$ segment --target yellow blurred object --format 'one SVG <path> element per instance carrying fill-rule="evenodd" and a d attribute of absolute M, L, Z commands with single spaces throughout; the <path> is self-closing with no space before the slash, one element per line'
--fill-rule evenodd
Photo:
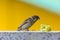
<path fill-rule="evenodd" d="M 34 6 L 32 6 L 22 2 L 18 2 L 15 0 L 0 0 L 0 30 L 5 30 L 3 31 L 8 30 L 15 30 L 16 31 L 20 24 L 27 18 L 33 15 L 38 15 L 41 19 L 34 24 L 29 30 L 40 30 L 40 26 L 38 25 L 43 24 L 48 24 L 53 26 L 51 28 L 53 29 L 50 31 L 59 31 L 60 29 L 60 16 L 59 16 L 52 14 L 54 12 L 48 12 L 50 11 L 40 8 L 38 8 Z"/>
<path fill-rule="evenodd" d="M 42 32 L 46 32 L 51 31 L 51 26 L 50 25 L 42 24 L 40 26 L 40 31 Z"/>

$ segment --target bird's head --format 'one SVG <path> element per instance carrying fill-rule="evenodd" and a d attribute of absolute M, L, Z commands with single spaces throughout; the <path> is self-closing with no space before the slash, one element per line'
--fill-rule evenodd
<path fill-rule="evenodd" d="M 35 15 L 30 18 L 34 21 L 35 21 L 39 19 L 40 19 L 40 17 Z"/>

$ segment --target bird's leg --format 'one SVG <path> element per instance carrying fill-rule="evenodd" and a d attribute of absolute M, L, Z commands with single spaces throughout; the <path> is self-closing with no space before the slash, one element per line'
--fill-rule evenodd
<path fill-rule="evenodd" d="M 30 31 L 27 29 L 25 29 L 25 31 Z"/>

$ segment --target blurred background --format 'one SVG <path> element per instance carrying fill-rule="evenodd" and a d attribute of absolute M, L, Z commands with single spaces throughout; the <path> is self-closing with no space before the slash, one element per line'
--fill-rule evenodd
<path fill-rule="evenodd" d="M 47 24 L 47 25 L 51 25 L 52 27 L 51 28 L 52 28 L 52 31 L 60 31 L 60 9 L 59 8 L 60 3 L 59 3 L 60 1 L 53 1 L 53 2 L 52 1 L 50 2 L 51 3 L 50 6 L 51 6 L 51 8 L 49 6 L 47 6 L 47 4 L 49 5 L 48 3 L 49 3 L 49 2 L 48 3 L 46 2 L 46 6 L 43 7 L 43 6 L 40 6 L 40 4 L 44 3 L 43 5 L 45 5 L 44 1 L 42 1 L 42 3 L 40 3 L 41 1 L 38 3 L 39 5 L 36 4 L 35 6 L 35 3 L 36 1 L 34 2 L 34 1 L 29 2 L 29 1 L 25 0 L 24 1 L 21 1 L 21 0 L 0 0 L 0 30 L 6 31 L 7 29 L 8 31 L 16 31 L 21 24 L 21 23 L 23 23 L 23 21 L 25 21 L 25 19 L 29 18 L 30 17 L 34 15 L 38 15 L 41 19 L 36 22 L 29 30 L 33 31 L 32 30 L 36 30 L 39 31 L 40 30 L 40 24 Z M 51 4 L 55 5 L 55 3 L 53 3 L 53 2 L 59 2 L 56 4 L 57 5 L 57 7 L 56 6 L 52 6 Z M 31 2 L 34 2 L 34 3 L 31 4 Z M 54 10 L 53 10 L 54 7 Z M 46 0 L 47 1 L 47 0 Z M 52 3 L 51 2 L 52 2 Z M 40 3 L 40 4 L 39 3 Z M 33 4 L 33 5 L 32 5 Z M 57 9 L 58 8 L 58 9 Z"/>

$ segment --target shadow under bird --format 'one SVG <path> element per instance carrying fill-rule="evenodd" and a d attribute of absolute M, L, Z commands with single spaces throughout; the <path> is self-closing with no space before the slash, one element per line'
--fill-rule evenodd
<path fill-rule="evenodd" d="M 18 31 L 23 31 L 21 30 L 29 31 L 29 29 L 39 18 L 40 20 L 39 16 L 35 16 L 37 15 L 33 16 L 27 19 L 23 22 L 21 26 L 18 27 Z"/>

